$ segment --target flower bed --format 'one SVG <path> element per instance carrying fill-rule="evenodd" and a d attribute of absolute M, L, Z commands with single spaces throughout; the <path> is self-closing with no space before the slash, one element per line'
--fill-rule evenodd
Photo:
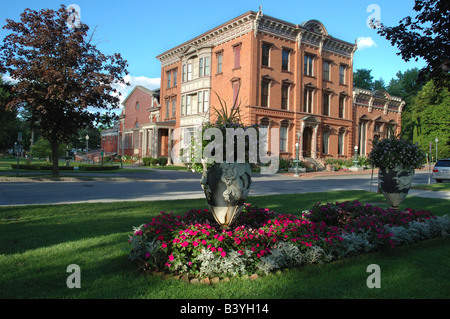
<path fill-rule="evenodd" d="M 130 259 L 138 265 L 139 269 L 146 271 L 158 271 L 191 277 L 227 277 L 242 276 L 255 273 L 266 274 L 279 269 L 296 267 L 309 263 L 323 263 L 348 256 L 381 249 L 387 249 L 425 239 L 446 235 L 450 230 L 449 218 L 433 216 L 429 211 L 417 211 L 409 209 L 402 211 L 380 208 L 356 201 L 339 203 L 315 204 L 311 210 L 302 212 L 300 216 L 289 214 L 279 214 L 268 209 L 263 209 L 247 204 L 231 230 L 222 230 L 216 223 L 208 210 L 191 210 L 182 215 L 162 212 L 147 223 L 135 228 L 129 239 L 131 246 Z"/>

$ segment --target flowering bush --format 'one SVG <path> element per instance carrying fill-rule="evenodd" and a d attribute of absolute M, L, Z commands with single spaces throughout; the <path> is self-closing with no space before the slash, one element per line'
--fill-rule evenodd
<path fill-rule="evenodd" d="M 394 210 L 386 210 L 356 202 L 317 204 L 310 210 L 304 212 L 299 216 L 288 214 L 278 214 L 268 209 L 262 209 L 246 204 L 233 229 L 223 230 L 216 224 L 209 210 L 190 210 L 183 215 L 161 212 L 148 223 L 135 228 L 129 240 L 132 246 L 130 259 L 134 261 L 144 270 L 155 270 L 190 276 L 241 276 L 249 273 L 260 272 L 266 273 L 281 268 L 298 266 L 304 264 L 330 261 L 353 252 L 362 252 L 391 247 L 404 243 L 409 243 L 410 239 L 402 241 L 403 236 L 411 236 L 407 229 L 413 224 L 426 228 L 429 221 L 434 222 L 437 218 L 426 211 L 416 211 L 409 209 L 401 212 Z M 435 229 L 428 231 L 429 237 L 445 234 L 450 231 L 450 222 L 432 223 Z"/>
<path fill-rule="evenodd" d="M 377 167 L 393 169 L 395 167 L 400 166 L 406 169 L 413 169 L 422 167 L 426 159 L 426 156 L 422 149 L 417 145 L 403 139 L 393 137 L 375 141 L 372 149 L 369 155 L 369 159 L 373 165 Z"/>

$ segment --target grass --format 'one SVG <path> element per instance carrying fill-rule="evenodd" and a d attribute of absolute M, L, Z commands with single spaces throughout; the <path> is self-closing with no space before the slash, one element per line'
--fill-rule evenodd
<path fill-rule="evenodd" d="M 263 277 L 251 282 L 238 279 L 212 286 L 194 285 L 174 280 L 163 280 L 157 277 L 140 275 L 127 259 L 130 247 L 126 241 L 133 227 L 147 222 L 161 211 L 185 212 L 192 208 L 207 208 L 204 199 L 146 202 L 124 202 L 92 204 L 51 205 L 12 207 L 0 207 L 0 298 L 49 298 L 53 299 L 70 298 L 197 299 L 271 299 L 318 298 L 446 298 L 450 295 L 448 267 L 450 263 L 450 238 L 436 239 L 390 250 L 359 256 L 322 265 L 310 265 L 275 276 Z M 338 191 L 323 193 L 261 196 L 249 198 L 248 202 L 261 207 L 266 207 L 281 213 L 298 213 L 311 207 L 316 202 L 358 200 L 388 207 L 382 195 L 363 191 Z M 449 200 L 408 197 L 401 208 L 429 209 L 436 215 L 450 214 Z M 369 289 L 366 285 L 367 274 L 366 269 L 369 264 L 378 264 L 381 268 L 381 289 Z M 66 287 L 67 267 L 71 264 L 78 264 L 81 270 L 81 289 L 70 289 Z"/>
<path fill-rule="evenodd" d="M 418 189 L 436 191 L 450 191 L 450 183 L 437 183 L 435 184 L 429 184 L 415 185 L 410 188 L 414 189 Z"/>
<path fill-rule="evenodd" d="M 67 171 L 61 170 L 59 177 L 73 177 L 71 178 L 81 177 L 85 178 L 94 177 L 87 174 L 94 173 L 96 174 L 101 173 L 110 176 L 115 174 L 120 175 L 121 173 L 134 174 L 141 174 L 139 175 L 150 173 L 155 169 L 182 171 L 189 171 L 186 167 L 182 166 L 168 165 L 170 166 L 146 166 L 142 168 L 131 168 L 131 163 L 123 163 L 124 166 L 129 168 L 120 168 L 116 170 L 91 170 L 87 171 L 81 170 Z M 16 178 L 17 169 L 11 166 L 17 164 L 17 159 L 8 158 L 10 159 L 0 159 L 0 178 Z M 33 170 L 19 169 L 18 178 L 23 178 L 23 177 L 35 179 L 50 178 L 56 178 L 47 170 Z M 70 162 L 70 166 L 76 166 L 85 165 L 87 164 Z M 27 159 L 20 159 L 19 164 L 27 164 Z M 45 161 L 32 160 L 32 163 L 45 163 Z M 113 162 L 113 165 L 120 166 L 121 162 Z M 60 166 L 64 166 L 66 161 L 60 161 Z"/>

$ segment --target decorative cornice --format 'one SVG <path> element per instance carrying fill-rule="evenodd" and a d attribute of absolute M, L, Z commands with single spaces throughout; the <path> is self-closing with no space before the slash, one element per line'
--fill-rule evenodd
<path fill-rule="evenodd" d="M 198 36 L 159 55 L 156 58 L 161 61 L 162 67 L 178 62 L 187 48 L 191 46 L 201 47 L 207 45 L 212 45 L 216 46 L 234 39 L 247 33 L 253 31 L 256 35 L 261 32 L 275 36 L 293 42 L 297 42 L 299 49 L 301 44 L 307 44 L 321 50 L 344 56 L 351 59 L 356 49 L 356 45 L 348 42 L 337 39 L 329 35 L 322 23 L 316 20 L 310 20 L 305 22 L 300 25 L 291 23 L 269 16 L 263 15 L 261 11 L 258 12 L 250 11 Z"/>

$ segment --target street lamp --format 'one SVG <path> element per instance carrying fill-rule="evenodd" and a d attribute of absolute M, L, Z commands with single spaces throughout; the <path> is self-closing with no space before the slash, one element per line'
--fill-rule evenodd
<path fill-rule="evenodd" d="M 355 158 L 353 162 L 355 167 L 359 166 L 357 165 L 358 163 L 358 156 L 357 154 L 358 150 L 358 146 L 354 146 L 354 148 Z"/>
<path fill-rule="evenodd" d="M 88 142 L 89 140 L 89 136 L 87 133 L 85 138 L 86 140 L 86 156 L 88 163 L 89 161 L 88 153 L 89 151 L 89 146 Z"/>
<path fill-rule="evenodd" d="M 294 176 L 297 177 L 299 176 L 298 170 L 299 160 L 299 156 L 300 140 L 300 136 L 301 134 L 299 130 L 297 133 L 298 140 L 296 144 L 295 143 L 296 151 L 296 167 Z"/>
<path fill-rule="evenodd" d="M 439 141 L 437 137 L 435 138 L 436 146 L 436 163 L 438 159 L 438 141 Z"/>

